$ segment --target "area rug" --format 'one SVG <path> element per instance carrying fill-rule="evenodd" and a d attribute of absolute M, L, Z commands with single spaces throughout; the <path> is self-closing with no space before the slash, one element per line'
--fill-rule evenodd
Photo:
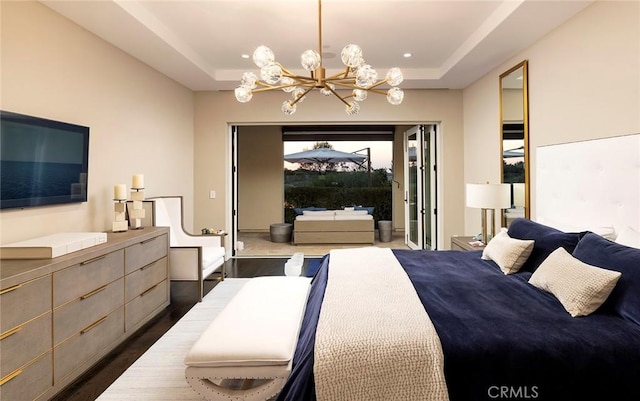
<path fill-rule="evenodd" d="M 228 278 L 215 286 L 204 298 L 202 302 L 198 303 L 122 374 L 97 400 L 106 401 L 203 401 L 202 397 L 189 386 L 185 379 L 184 372 L 185 368 L 184 357 L 201 334 L 208 326 L 212 320 L 245 283 L 251 279 Z"/>

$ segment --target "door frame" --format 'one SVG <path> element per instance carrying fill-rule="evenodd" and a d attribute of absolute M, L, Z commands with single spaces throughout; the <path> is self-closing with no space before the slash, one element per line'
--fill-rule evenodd
<path fill-rule="evenodd" d="M 403 140 L 404 158 L 403 162 L 404 170 L 404 208 L 405 230 L 405 244 L 413 249 L 441 249 L 441 226 L 438 212 L 439 198 L 439 172 L 437 168 L 439 151 L 439 124 L 435 123 L 416 125 L 403 133 Z M 415 196 L 416 214 L 416 239 L 412 238 L 411 223 L 411 200 L 412 196 L 410 182 L 410 164 L 409 137 L 415 135 L 417 144 L 415 148 L 416 170 L 416 192 Z M 429 166 L 425 165 L 426 158 L 423 152 L 426 148 L 429 152 Z M 429 174 L 430 189 L 426 191 L 426 174 Z M 430 211 L 426 211 L 426 195 L 429 199 Z M 431 247 L 427 247 L 427 240 L 430 234 L 431 240 Z M 429 225 L 431 228 L 430 233 L 425 232 Z M 428 143 L 424 138 L 428 136 Z M 430 224 L 426 223 L 428 218 Z"/>
<path fill-rule="evenodd" d="M 230 251 L 230 257 L 237 257 L 238 227 L 238 158 L 238 128 L 245 125 L 249 126 L 257 124 L 251 123 L 228 123 L 228 134 L 230 139 L 228 143 L 228 157 L 229 163 L 227 169 L 228 173 L 227 178 L 227 214 L 230 218 L 227 224 L 227 228 L 231 242 L 230 247 L 226 248 Z M 444 249 L 443 238 L 444 226 L 441 219 L 442 213 L 438 213 L 434 216 L 435 222 L 435 245 L 434 249 Z M 442 153 L 441 126 L 439 122 L 414 123 L 415 124 L 436 127 L 435 144 L 434 150 L 437 160 Z M 436 205 L 442 205 L 442 173 L 439 169 L 434 172 L 436 179 L 436 190 L 434 195 Z M 276 123 L 267 123 L 258 125 L 272 125 L 283 126 L 288 124 L 284 122 L 278 122 Z M 411 125 L 413 123 L 401 122 L 395 122 L 394 125 L 401 126 Z M 409 229 L 405 225 L 405 232 Z M 367 125 L 362 123 L 358 123 L 358 125 Z M 402 212 L 406 215 L 406 209 Z"/>

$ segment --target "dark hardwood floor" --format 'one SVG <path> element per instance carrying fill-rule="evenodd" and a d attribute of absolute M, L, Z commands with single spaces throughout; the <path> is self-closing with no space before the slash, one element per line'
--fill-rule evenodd
<path fill-rule="evenodd" d="M 172 283 L 171 290 L 171 304 L 155 318 L 139 330 L 122 344 L 98 362 L 93 367 L 55 396 L 51 401 L 93 401 L 103 392 L 134 362 L 183 316 L 196 304 L 194 288 L 188 283 Z M 232 259 L 226 262 L 227 277 L 246 278 L 261 276 L 284 275 L 284 265 L 287 259 L 273 258 L 264 259 L 250 258 Z M 205 283 L 205 292 L 209 291 L 219 282 L 214 279 Z M 304 274 L 309 260 L 305 259 L 303 270 Z"/>

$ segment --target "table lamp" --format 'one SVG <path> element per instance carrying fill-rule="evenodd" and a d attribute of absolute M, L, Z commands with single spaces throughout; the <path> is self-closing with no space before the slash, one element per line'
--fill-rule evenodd
<path fill-rule="evenodd" d="M 505 209 L 511 207 L 511 193 L 509 184 L 466 184 L 466 207 L 480 208 L 482 215 L 482 242 L 488 244 L 487 227 L 487 211 L 491 211 L 491 238 L 495 237 L 495 209 Z"/>

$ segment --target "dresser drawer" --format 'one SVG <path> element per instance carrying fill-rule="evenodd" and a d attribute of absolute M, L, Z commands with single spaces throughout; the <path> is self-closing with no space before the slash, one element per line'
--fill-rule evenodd
<path fill-rule="evenodd" d="M 53 322 L 54 344 L 55 346 L 67 338 L 81 331 L 81 330 L 102 317 L 112 312 L 123 304 L 124 294 L 123 278 L 120 279 L 91 292 L 53 311 Z"/>
<path fill-rule="evenodd" d="M 135 329 L 137 325 L 151 314 L 155 310 L 162 305 L 166 303 L 168 304 L 168 280 L 165 280 L 157 285 L 149 289 L 125 305 L 126 311 L 126 329 L 127 331 Z"/>
<path fill-rule="evenodd" d="M 125 276 L 125 303 L 130 301 L 155 285 L 168 278 L 167 263 L 167 257 L 164 257 L 156 262 L 136 270 L 132 273 Z"/>
<path fill-rule="evenodd" d="M 54 348 L 54 383 L 58 382 L 91 357 L 111 346 L 118 338 L 124 334 L 124 309 L 122 307 L 117 310 L 97 320 L 69 339 Z"/>
<path fill-rule="evenodd" d="M 128 274 L 161 258 L 167 256 L 168 248 L 168 234 L 164 234 L 159 236 L 152 238 L 130 246 L 125 249 L 125 274 Z"/>
<path fill-rule="evenodd" d="M 49 351 L 52 347 L 51 340 L 51 313 L 49 312 L 31 321 L 6 332 L 0 336 L 0 376 L 3 376 L 19 368 L 39 356 Z"/>
<path fill-rule="evenodd" d="M 124 250 L 123 249 L 94 258 L 81 263 L 59 271 L 53 274 L 53 306 L 54 308 L 76 299 L 109 283 L 118 279 L 124 275 Z"/>
<path fill-rule="evenodd" d="M 50 311 L 51 309 L 51 276 L 46 276 L 22 284 L 2 290 L 0 297 L 0 334 L 5 333 L 30 320 Z"/>
<path fill-rule="evenodd" d="M 9 373 L 0 380 L 1 385 L 0 392 L 2 400 L 11 401 L 32 401 L 51 388 L 53 384 L 52 373 L 52 355 L 50 351 L 21 370 Z"/>

